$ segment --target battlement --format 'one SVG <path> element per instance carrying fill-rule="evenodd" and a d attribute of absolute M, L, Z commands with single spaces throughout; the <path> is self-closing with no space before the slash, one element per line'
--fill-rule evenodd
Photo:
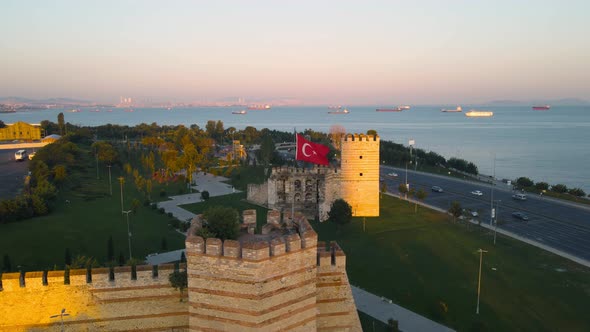
<path fill-rule="evenodd" d="M 346 264 L 346 257 L 344 251 L 340 247 L 335 241 L 330 241 L 328 248 L 326 248 L 326 242 L 320 240 L 317 245 L 317 265 L 321 267 L 330 266 L 335 266 L 345 268 Z"/>
<path fill-rule="evenodd" d="M 8 292 L 18 290 L 22 288 L 31 289 L 35 289 L 47 287 L 49 288 L 67 285 L 74 286 L 91 285 L 96 288 L 113 287 L 118 287 L 118 281 L 123 281 L 127 284 L 130 281 L 144 284 L 155 283 L 159 283 L 163 280 L 167 282 L 169 276 L 175 269 L 175 264 L 163 264 L 159 265 L 151 265 L 129 266 L 106 268 L 99 268 L 77 269 L 54 271 L 40 271 L 5 273 L 0 275 L 0 291 Z M 179 269 L 186 269 L 186 264 L 180 264 Z"/>
<path fill-rule="evenodd" d="M 354 142 L 358 141 L 365 142 L 378 142 L 381 140 L 380 139 L 378 135 L 374 135 L 360 134 L 354 133 L 356 134 L 346 134 L 343 138 L 342 140 L 344 145 L 345 142 Z"/>
<path fill-rule="evenodd" d="M 270 175 L 281 175 L 287 173 L 287 174 L 316 175 L 325 175 L 334 173 L 338 173 L 338 168 L 327 166 L 319 165 L 315 165 L 311 168 L 286 167 L 273 167 Z"/>

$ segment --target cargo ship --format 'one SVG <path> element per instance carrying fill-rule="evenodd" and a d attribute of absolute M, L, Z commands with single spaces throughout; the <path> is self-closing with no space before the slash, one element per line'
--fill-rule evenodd
<path fill-rule="evenodd" d="M 334 111 L 329 111 L 328 114 L 347 114 L 351 112 L 346 109 L 342 110 Z"/>
<path fill-rule="evenodd" d="M 441 109 L 441 112 L 462 112 L 462 108 L 461 106 L 457 106 L 456 109 Z"/>
<path fill-rule="evenodd" d="M 535 110 L 548 110 L 550 109 L 550 105 L 543 105 L 541 106 L 533 106 L 532 109 Z"/>
<path fill-rule="evenodd" d="M 494 113 L 490 111 L 486 111 L 470 110 L 470 111 L 465 113 L 465 116 L 470 117 L 490 117 L 494 115 Z"/>
<path fill-rule="evenodd" d="M 232 114 L 236 114 L 241 115 L 247 114 L 247 111 L 245 110 L 242 110 L 238 111 L 232 111 Z"/>
<path fill-rule="evenodd" d="M 343 107 L 339 106 L 328 106 L 328 109 L 340 109 Z"/>
<path fill-rule="evenodd" d="M 401 112 L 402 110 L 402 108 L 398 107 L 396 108 L 379 108 L 375 110 L 378 112 Z"/>
<path fill-rule="evenodd" d="M 408 105 L 402 105 L 397 107 L 402 110 L 408 110 L 412 108 Z"/>
<path fill-rule="evenodd" d="M 247 107 L 247 109 L 252 110 L 270 110 L 271 108 L 271 106 L 267 104 L 265 105 L 251 105 Z"/>

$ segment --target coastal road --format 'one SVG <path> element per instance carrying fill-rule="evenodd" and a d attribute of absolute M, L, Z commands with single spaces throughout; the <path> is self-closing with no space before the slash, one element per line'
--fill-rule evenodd
<path fill-rule="evenodd" d="M 586 206 L 544 197 L 534 194 L 527 194 L 527 201 L 519 201 L 512 198 L 513 193 L 511 186 L 499 183 L 493 187 L 493 197 L 494 205 L 498 211 L 498 228 L 508 231 L 584 259 L 590 260 L 590 206 Z M 423 202 L 442 209 L 448 210 L 452 201 L 458 201 L 464 209 L 478 212 L 480 222 L 490 224 L 491 216 L 492 186 L 488 184 L 408 170 L 407 177 L 411 188 L 427 190 L 428 196 Z M 406 175 L 405 169 L 382 166 L 380 178 L 386 182 L 389 192 L 399 194 L 398 187 L 400 183 L 405 183 Z M 512 213 L 517 211 L 525 213 L 530 219 L 526 222 L 513 217 Z M 431 191 L 431 186 L 440 186 L 445 192 L 439 193 Z M 470 193 L 476 189 L 482 192 L 483 196 L 476 196 Z M 397 173 L 397 178 L 386 175 L 393 172 Z"/>

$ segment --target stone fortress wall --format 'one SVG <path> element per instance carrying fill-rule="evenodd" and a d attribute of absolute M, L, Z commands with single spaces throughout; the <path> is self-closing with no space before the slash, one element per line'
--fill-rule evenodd
<path fill-rule="evenodd" d="M 342 140 L 341 169 L 316 165 L 309 169 L 289 167 L 274 167 L 269 178 L 264 184 L 248 184 L 247 199 L 254 203 L 286 212 L 295 204 L 295 210 L 300 211 L 309 219 L 314 219 L 318 217 L 321 222 L 327 220 L 329 211 L 334 200 L 341 198 L 347 201 L 351 205 L 353 212 L 353 216 L 379 216 L 379 151 L 380 139 L 378 135 L 348 134 L 343 136 Z"/>
<path fill-rule="evenodd" d="M 64 318 L 67 330 L 84 331 L 128 331 L 132 330 L 151 331 L 276 331 L 281 330 L 304 331 L 362 331 L 346 273 L 346 258 L 339 246 L 333 242 L 326 248 L 326 243 L 317 241 L 317 235 L 302 214 L 284 213 L 283 223 L 277 210 L 268 212 L 267 224 L 263 228 L 263 234 L 244 234 L 239 241 L 202 238 L 192 234 L 200 222 L 198 217 L 193 221 L 186 240 L 188 284 L 188 301 L 180 302 L 180 293 L 169 285 L 168 277 L 175 269 L 173 264 L 159 265 L 157 276 L 152 266 L 125 267 L 73 270 L 69 271 L 69 278 L 61 271 L 14 273 L 3 273 L 0 295 L 0 331 L 41 331 L 58 328 L 59 318 L 48 318 L 64 308 L 71 315 Z M 245 223 L 256 219 L 255 210 L 243 211 Z M 64 284 L 64 279 L 69 279 L 69 285 Z"/>
<path fill-rule="evenodd" d="M 174 264 L 157 266 L 157 276 L 153 266 L 136 266 L 135 275 L 130 267 L 116 267 L 111 272 L 109 268 L 97 268 L 90 271 L 83 269 L 69 271 L 69 284 L 64 284 L 67 277 L 64 271 L 13 273 L 5 273 L 1 275 L 2 287 L 0 294 L 0 331 L 38 331 L 57 330 L 60 324 L 60 318 L 49 318 L 65 308 L 69 316 L 64 317 L 64 323 L 68 331 L 126 331 L 131 330 L 154 331 L 183 331 L 188 329 L 188 310 L 186 302 L 180 302 L 180 293 L 169 285 L 168 277 L 174 270 Z"/>

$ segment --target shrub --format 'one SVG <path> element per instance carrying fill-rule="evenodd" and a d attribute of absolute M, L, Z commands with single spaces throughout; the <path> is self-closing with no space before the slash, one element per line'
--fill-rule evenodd
<path fill-rule="evenodd" d="M 208 200 L 210 197 L 210 195 L 208 191 L 205 191 L 201 192 L 201 198 L 204 200 Z"/>
<path fill-rule="evenodd" d="M 352 209 L 350 205 L 346 201 L 342 199 L 336 199 L 332 204 L 330 211 L 328 212 L 329 220 L 338 224 L 345 224 L 349 223 L 352 219 Z"/>
<path fill-rule="evenodd" d="M 168 217 L 172 217 L 171 218 L 173 217 L 173 213 L 171 212 L 169 212 L 167 213 Z"/>
<path fill-rule="evenodd" d="M 580 188 L 571 188 L 573 189 L 569 189 L 568 193 L 574 196 L 578 197 L 582 197 L 586 195 L 584 191 Z"/>
<path fill-rule="evenodd" d="M 143 206 L 147 207 L 150 206 L 151 203 L 149 199 L 145 199 L 147 200 L 144 200 Z"/>
<path fill-rule="evenodd" d="M 179 228 L 180 224 L 180 221 L 177 219 L 171 219 L 169 222 L 170 225 L 174 228 Z"/>
<path fill-rule="evenodd" d="M 164 214 L 165 213 L 165 209 L 163 208 L 158 208 L 158 212 L 162 214 Z"/>
<path fill-rule="evenodd" d="M 551 189 L 553 192 L 560 193 L 566 193 L 567 191 L 567 186 L 563 184 L 558 184 L 553 186 L 552 185 Z"/>
<path fill-rule="evenodd" d="M 237 239 L 239 232 L 239 214 L 235 209 L 221 206 L 217 206 L 209 208 L 202 214 L 208 225 L 207 228 L 218 237 L 223 240 L 228 239 Z"/>

